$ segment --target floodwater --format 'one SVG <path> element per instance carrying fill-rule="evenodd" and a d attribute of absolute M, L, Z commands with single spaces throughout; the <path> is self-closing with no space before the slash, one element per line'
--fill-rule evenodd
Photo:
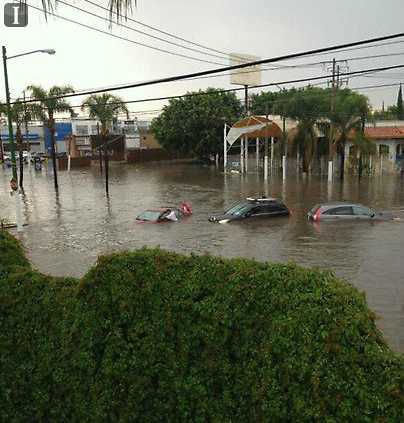
<path fill-rule="evenodd" d="M 132 250 L 144 246 L 155 246 L 186 253 L 194 252 L 233 257 L 241 256 L 264 261 L 292 261 L 304 266 L 315 266 L 332 269 L 340 276 L 348 280 L 366 294 L 369 305 L 379 317 L 378 324 L 393 349 L 404 352 L 404 221 L 380 222 L 342 222 L 313 224 L 307 221 L 306 212 L 315 204 L 322 201 L 343 199 L 355 201 L 381 209 L 398 211 L 404 208 L 404 179 L 386 176 L 369 179 L 347 178 L 342 186 L 338 180 L 330 186 L 325 178 L 292 175 L 283 183 L 279 176 L 273 176 L 266 185 L 261 177 L 253 173 L 243 176 L 236 174 L 224 175 L 213 167 L 203 167 L 187 164 L 151 164 L 147 165 L 122 165 L 110 169 L 110 198 L 105 198 L 104 183 L 97 168 L 59 172 L 59 194 L 55 193 L 50 166 L 39 173 L 32 169 L 25 172 L 24 218 L 28 224 L 20 236 L 34 265 L 41 271 L 55 275 L 81 276 L 94 264 L 98 255 L 126 249 Z M 257 222 L 242 222 L 222 225 L 207 222 L 209 214 L 221 211 L 239 199 L 262 194 L 283 198 L 292 211 L 292 216 Z M 194 215 L 182 222 L 155 225 L 136 223 L 135 216 L 146 208 L 179 204 L 183 199 L 192 202 Z M 15 221 L 14 204 L 9 195 L 10 170 L 0 168 L 0 217 Z"/>

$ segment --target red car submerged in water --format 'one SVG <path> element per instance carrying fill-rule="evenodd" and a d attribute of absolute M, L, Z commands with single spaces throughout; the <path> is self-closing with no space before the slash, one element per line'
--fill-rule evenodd
<path fill-rule="evenodd" d="M 192 214 L 192 208 L 189 203 L 183 202 L 178 208 L 174 207 L 167 207 L 155 209 L 150 209 L 146 210 L 136 217 L 137 223 L 158 223 L 175 222 L 180 220 L 183 218 Z"/>

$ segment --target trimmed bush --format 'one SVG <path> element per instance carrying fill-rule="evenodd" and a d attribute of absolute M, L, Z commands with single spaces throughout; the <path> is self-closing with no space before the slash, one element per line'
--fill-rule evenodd
<path fill-rule="evenodd" d="M 0 279 L 0 401 L 6 421 L 69 421 L 92 422 L 114 421 L 267 422 L 344 422 L 404 422 L 404 359 L 386 346 L 362 295 L 350 285 L 327 272 L 290 265 L 259 263 L 249 260 L 230 260 L 204 256 L 185 256 L 154 249 L 142 249 L 137 251 L 100 257 L 96 266 L 80 280 L 50 278 L 28 269 L 8 273 Z M 16 246 L 10 237 L 3 234 L 2 240 Z"/>

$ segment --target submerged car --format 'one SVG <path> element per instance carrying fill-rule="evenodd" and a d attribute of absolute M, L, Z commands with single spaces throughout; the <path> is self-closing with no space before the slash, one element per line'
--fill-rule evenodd
<path fill-rule="evenodd" d="M 358 203 L 340 202 L 331 202 L 329 203 L 319 204 L 313 207 L 307 214 L 308 219 L 314 222 L 322 221 L 345 220 L 393 220 L 394 217 L 393 213 L 386 211 L 376 211 L 368 207 Z"/>
<path fill-rule="evenodd" d="M 188 216 L 192 214 L 192 208 L 189 203 L 183 202 L 179 208 L 174 207 L 167 207 L 156 209 L 150 209 L 146 210 L 136 217 L 136 220 L 141 223 L 162 223 L 179 221 L 184 217 Z"/>
<path fill-rule="evenodd" d="M 222 214 L 218 215 L 213 215 L 209 217 L 209 222 L 225 223 L 238 220 L 249 219 L 260 219 L 278 216 L 287 216 L 291 213 L 283 202 L 277 199 L 264 197 L 262 198 L 248 198 L 245 200 L 238 202 Z"/>

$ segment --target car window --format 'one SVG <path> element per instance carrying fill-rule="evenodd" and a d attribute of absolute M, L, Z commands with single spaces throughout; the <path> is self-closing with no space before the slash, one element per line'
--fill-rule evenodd
<path fill-rule="evenodd" d="M 330 215 L 352 215 L 353 213 L 352 207 L 348 206 L 339 206 L 341 207 L 337 207 L 326 210 L 323 214 Z"/>
<path fill-rule="evenodd" d="M 369 208 L 361 206 L 353 206 L 353 211 L 354 215 L 362 215 L 369 216 L 373 213 L 372 212 Z"/>
<path fill-rule="evenodd" d="M 268 214 L 285 210 L 285 206 L 279 203 L 274 202 L 270 204 L 261 205 L 257 207 L 256 207 L 252 210 L 252 214 L 258 215 L 263 214 Z"/>
<path fill-rule="evenodd" d="M 137 220 L 150 221 L 157 221 L 161 213 L 159 212 L 161 211 L 144 211 L 144 212 L 140 214 L 137 218 Z"/>
<path fill-rule="evenodd" d="M 226 211 L 226 214 L 232 214 L 230 215 L 240 216 L 247 212 L 247 211 L 251 210 L 252 206 L 249 204 L 242 203 L 235 206 Z"/>
<path fill-rule="evenodd" d="M 227 214 L 232 214 L 242 208 L 246 206 L 246 203 L 238 203 L 234 205 L 224 212 Z"/>

